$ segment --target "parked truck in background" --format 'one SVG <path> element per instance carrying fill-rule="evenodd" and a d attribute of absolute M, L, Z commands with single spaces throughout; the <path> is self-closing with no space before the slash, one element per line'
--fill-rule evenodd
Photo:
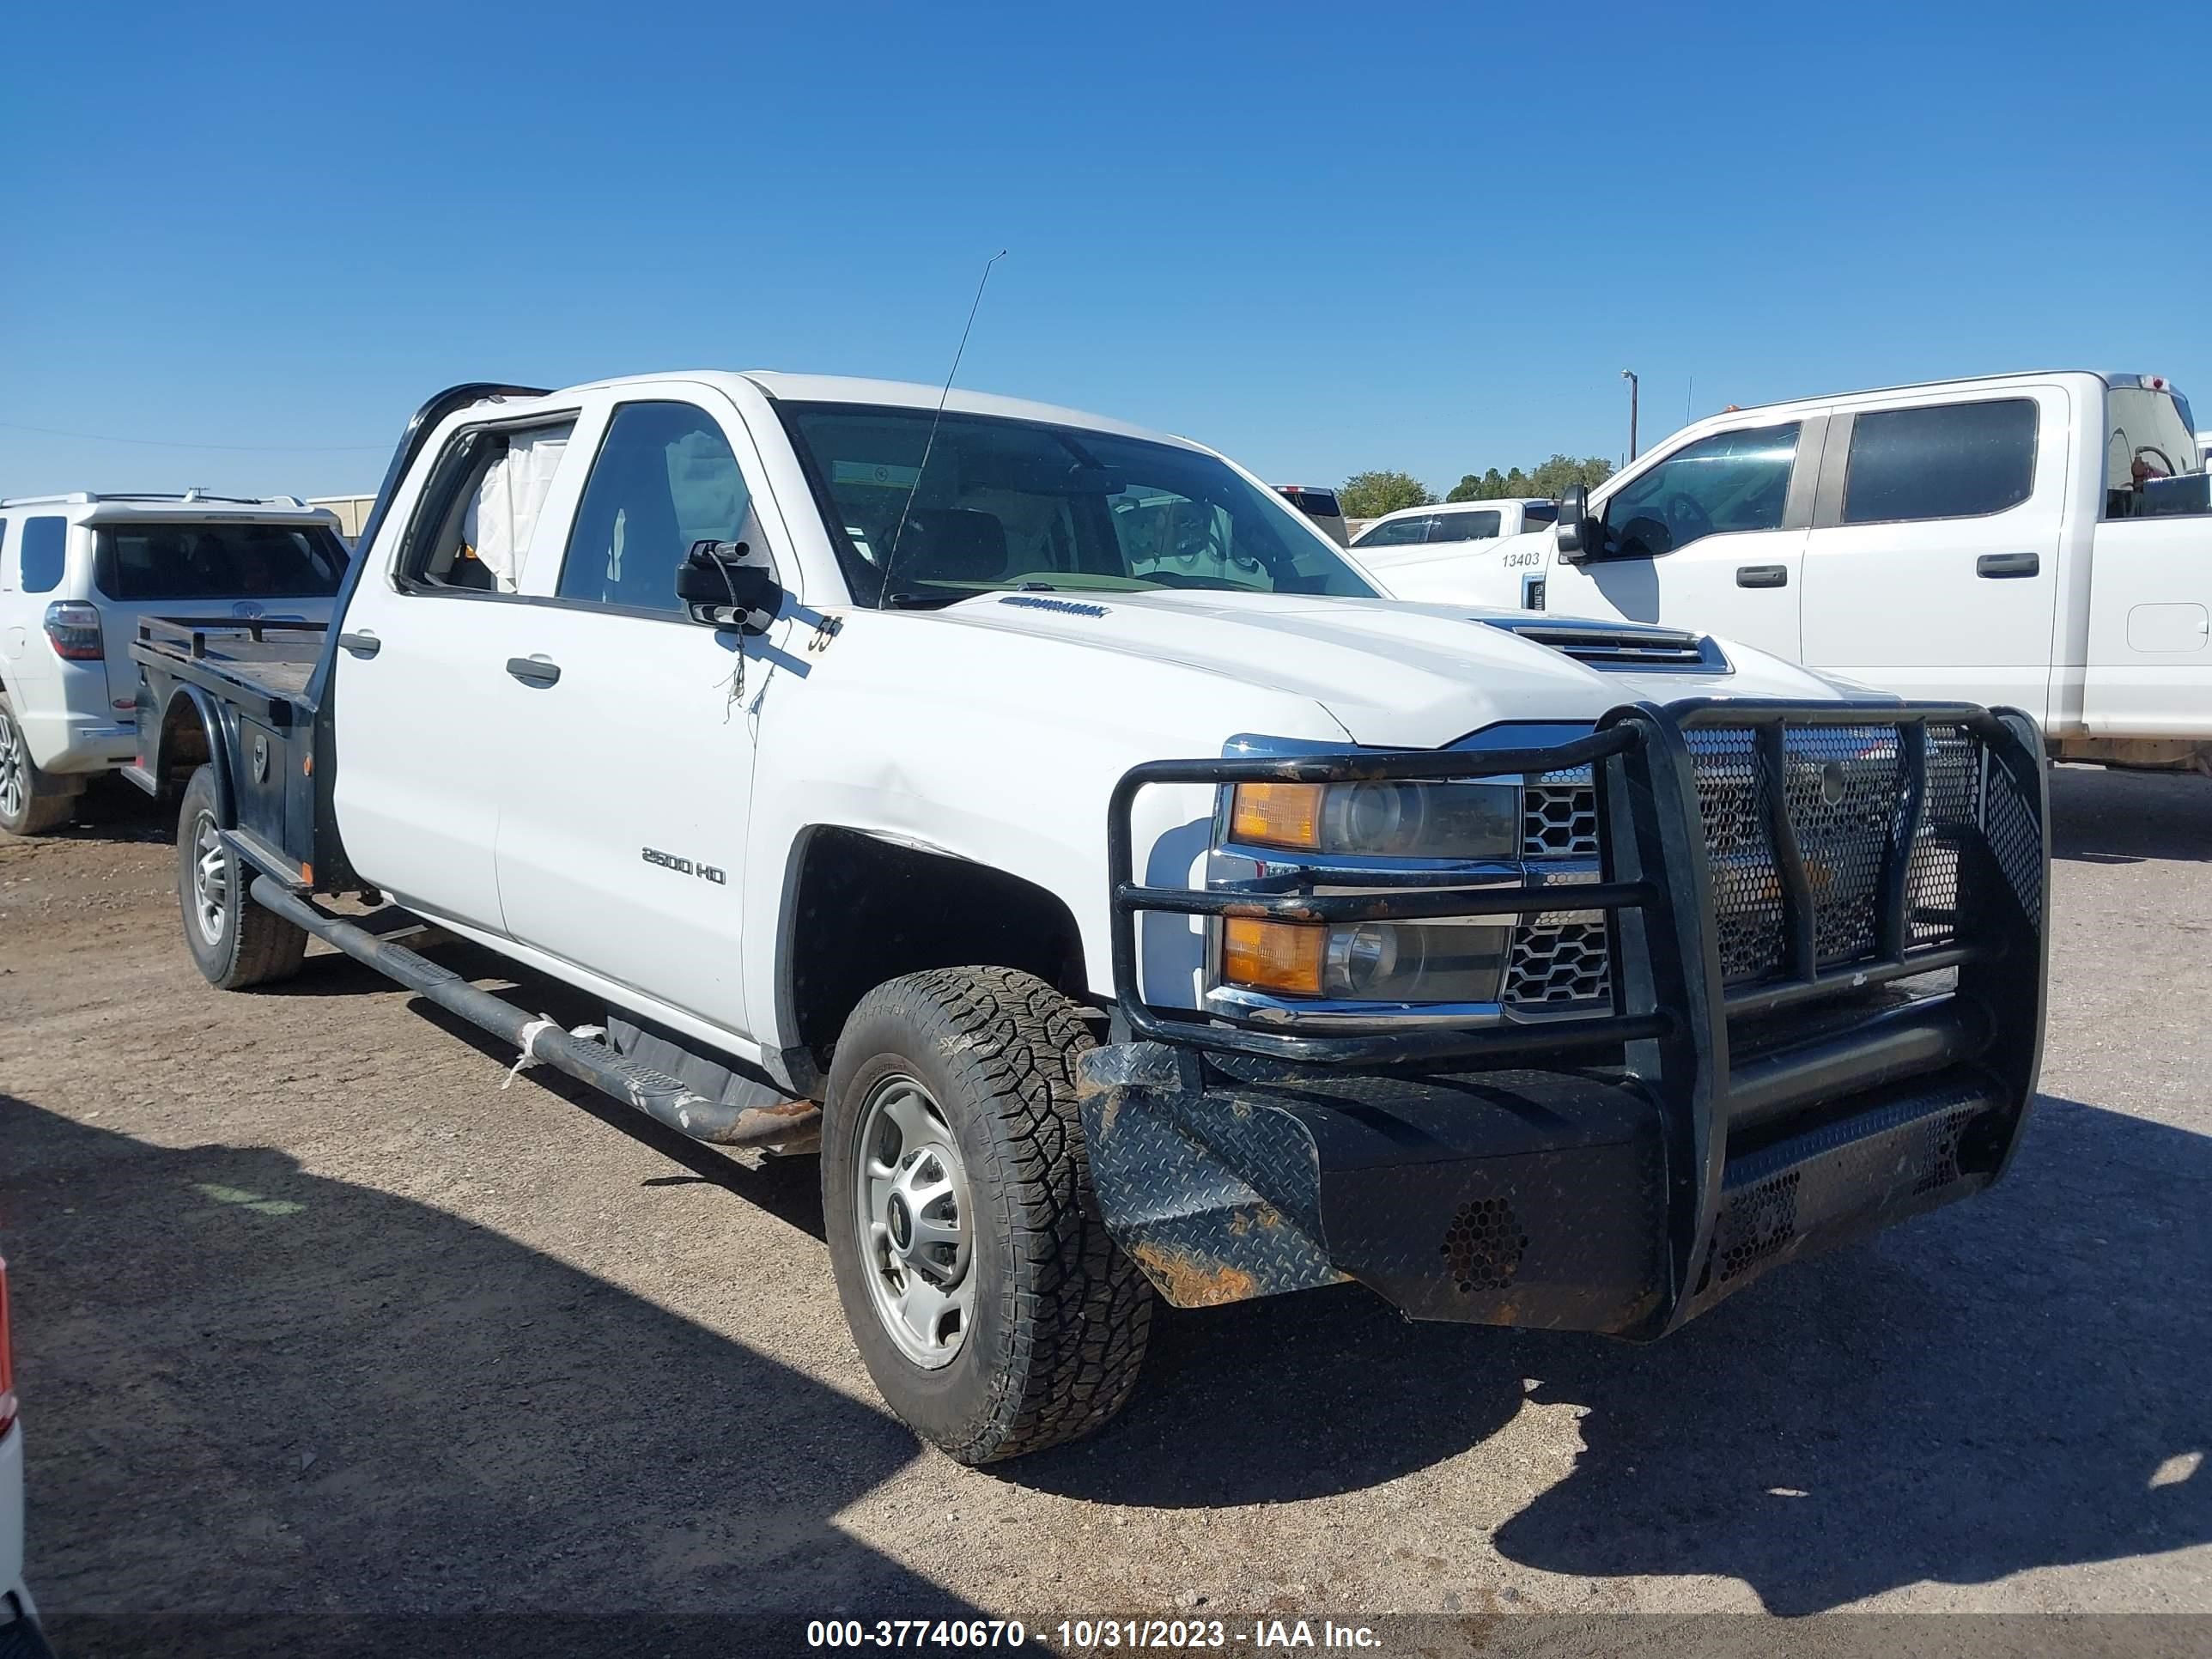
<path fill-rule="evenodd" d="M 235 636 L 149 619 L 131 653 L 144 675 L 136 780 L 176 799 L 184 940 L 211 983 L 240 990 L 298 972 L 311 937 L 686 1134 L 723 1146 L 818 1152 L 828 1249 L 852 1336 L 890 1408 L 955 1458 L 978 1463 L 1068 1440 L 1110 1419 L 1135 1385 L 1156 1299 L 1197 1307 L 1356 1279 L 1415 1317 L 1662 1336 L 1778 1264 L 1987 1187 L 2016 1147 L 2039 1066 L 2045 963 L 2044 766 L 2021 714 L 1854 695 L 1759 651 L 1695 633 L 1390 603 L 1329 539 L 1255 477 L 1198 445 L 1046 405 L 887 382 L 702 372 L 545 391 L 473 386 L 432 399 L 403 439 L 331 623 Z M 416 949 L 426 925 L 558 977 L 606 1008 L 604 1039 L 562 1030 Z"/>
<path fill-rule="evenodd" d="M 2008 375 L 1862 392 L 1731 411 L 1686 426 L 1594 490 L 1569 501 L 1552 533 L 1496 554 L 1473 546 L 1463 560 L 1377 574 L 1400 596 L 1713 630 L 1849 681 L 1914 697 L 1960 698 L 2029 711 L 2057 759 L 2212 772 L 2212 532 L 2203 459 L 2186 399 L 2159 376 L 2065 372 Z"/>

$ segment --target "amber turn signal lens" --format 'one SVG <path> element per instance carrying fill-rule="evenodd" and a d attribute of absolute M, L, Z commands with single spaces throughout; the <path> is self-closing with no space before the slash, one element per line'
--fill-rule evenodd
<path fill-rule="evenodd" d="M 1321 843 L 1321 821 L 1326 787 L 1315 783 L 1242 783 L 1236 787 L 1231 815 L 1231 841 L 1246 844 L 1317 850 Z"/>
<path fill-rule="evenodd" d="M 1321 993 L 1328 929 L 1322 927 L 1232 916 L 1224 925 L 1222 973 L 1225 981 L 1263 990 L 1303 995 L 1317 995 Z"/>

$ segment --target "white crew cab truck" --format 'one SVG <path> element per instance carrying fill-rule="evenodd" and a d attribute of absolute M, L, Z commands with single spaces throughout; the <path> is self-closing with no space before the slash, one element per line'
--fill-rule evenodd
<path fill-rule="evenodd" d="M 326 617 L 348 562 L 332 515 L 293 497 L 241 500 L 191 491 L 179 495 L 71 495 L 0 500 L 0 831 L 33 836 L 67 822 L 88 779 L 125 767 L 136 755 L 137 668 L 128 654 L 140 622 L 151 615 L 227 626 L 250 620 L 318 621 Z"/>
<path fill-rule="evenodd" d="M 2212 772 L 2212 534 L 2203 465 L 2186 400 L 2161 377 L 2056 371 L 1928 384 L 1729 411 L 1684 428 L 1583 498 L 1571 494 L 1552 534 L 1494 556 L 1477 548 L 1455 565 L 1377 574 L 1399 597 L 1540 609 L 1554 616 L 1644 621 L 1714 631 L 1850 681 L 1915 697 L 1959 698 L 2024 709 L 2037 718 L 2057 758 Z"/>
<path fill-rule="evenodd" d="M 705 372 L 541 391 L 461 386 L 426 404 L 399 447 L 331 625 L 225 641 L 150 621 L 132 652 L 145 677 L 138 779 L 177 795 L 184 939 L 210 981 L 234 988 L 295 973 L 315 936 L 549 1063 L 707 1142 L 819 1153 L 828 1245 L 853 1337 L 890 1407 L 953 1456 L 979 1462 L 1066 1440 L 1112 1417 L 1133 1386 L 1156 1296 L 1194 1306 L 1358 1279 L 1415 1316 L 1660 1335 L 1789 1257 L 1980 1189 L 2006 1165 L 2034 1083 L 2045 991 L 2043 763 L 2021 715 L 1850 696 L 1764 653 L 1674 629 L 1580 626 L 1392 603 L 1314 526 L 1254 476 L 1195 444 L 1028 402 L 868 380 Z M 427 924 L 561 978 L 606 1007 L 603 1042 L 533 1017 L 405 942 Z"/>

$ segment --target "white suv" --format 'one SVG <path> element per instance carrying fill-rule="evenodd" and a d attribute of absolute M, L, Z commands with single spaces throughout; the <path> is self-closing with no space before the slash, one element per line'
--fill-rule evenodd
<path fill-rule="evenodd" d="M 0 831 L 33 836 L 67 822 L 88 777 L 124 767 L 135 757 L 137 671 L 128 652 L 142 618 L 155 616 L 236 626 L 242 620 L 324 621 L 349 560 L 333 514 L 292 497 L 234 500 L 191 490 L 182 495 L 78 494 L 0 500 Z"/>

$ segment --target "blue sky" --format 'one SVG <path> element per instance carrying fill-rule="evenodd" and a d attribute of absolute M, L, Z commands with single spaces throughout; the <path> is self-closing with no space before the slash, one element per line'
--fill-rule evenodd
<path fill-rule="evenodd" d="M 1405 467 L 1441 490 L 1465 471 L 1626 447 L 1625 366 L 1643 374 L 1645 441 L 1721 405 L 1966 373 L 2064 365 L 2167 373 L 2212 413 L 2205 193 L 2212 21 L 2203 9 L 1539 6 L 695 6 L 41 7 L 14 15 L 0 171 L 8 228 L 0 285 L 0 490 L 208 487 L 315 494 L 372 489 L 406 413 L 440 386 L 490 376 L 555 386 L 611 374 L 713 365 L 942 379 L 983 260 L 1002 246 L 960 383 L 1097 410 L 1200 437 L 1279 480 L 1333 483 L 1364 467 Z M 178 449 L 41 435 L 23 426 L 210 447 Z"/>

